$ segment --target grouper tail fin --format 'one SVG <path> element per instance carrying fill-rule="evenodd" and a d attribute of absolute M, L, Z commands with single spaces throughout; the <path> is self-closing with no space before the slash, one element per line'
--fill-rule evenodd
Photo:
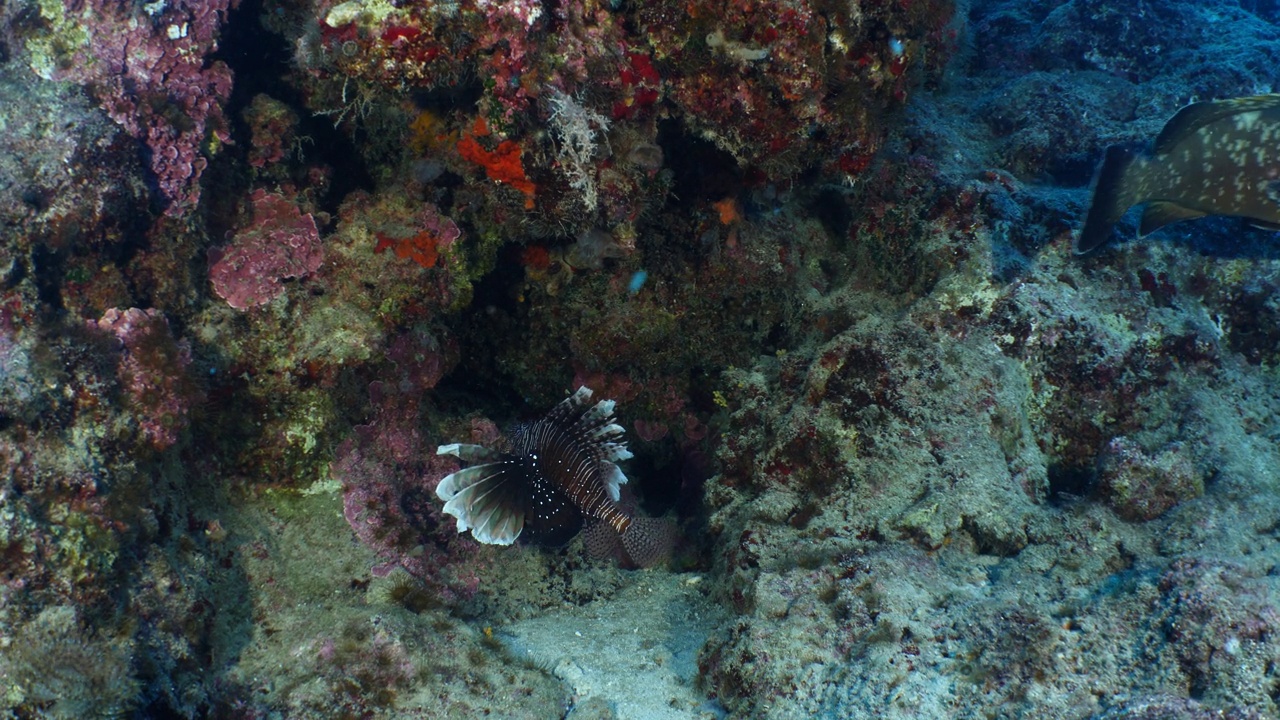
<path fill-rule="evenodd" d="M 1112 146 L 1107 149 L 1105 157 L 1094 186 L 1093 195 L 1084 226 L 1076 243 L 1075 250 L 1077 254 L 1087 253 L 1106 243 L 1111 237 L 1114 226 L 1131 206 L 1142 200 L 1133 196 L 1132 170 L 1139 159 L 1138 155 L 1121 146 Z"/>

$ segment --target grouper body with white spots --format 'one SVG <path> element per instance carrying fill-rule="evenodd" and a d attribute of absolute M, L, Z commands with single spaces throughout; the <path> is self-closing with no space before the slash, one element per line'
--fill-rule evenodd
<path fill-rule="evenodd" d="M 1158 136 L 1149 155 L 1140 155 L 1118 146 L 1109 148 L 1096 180 L 1092 202 L 1076 247 L 1078 253 L 1086 253 L 1109 241 L 1114 226 L 1131 206 L 1145 203 L 1139 231 L 1142 236 L 1170 223 L 1212 215 L 1238 216 L 1262 227 L 1280 229 L 1280 93 L 1190 104 L 1173 116 Z"/>

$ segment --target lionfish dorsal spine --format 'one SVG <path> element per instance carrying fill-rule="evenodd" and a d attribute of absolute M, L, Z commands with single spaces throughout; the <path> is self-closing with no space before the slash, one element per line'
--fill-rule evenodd
<path fill-rule="evenodd" d="M 584 386 L 556 407 L 563 412 L 552 414 L 562 426 L 562 431 L 579 461 L 565 477 L 565 490 L 586 515 L 603 519 L 602 513 L 609 509 L 621 513 L 614 506 L 620 499 L 620 486 L 629 480 L 616 463 L 632 457 L 623 439 L 625 431 L 616 421 L 613 414 L 616 404 L 614 400 L 603 400 L 588 406 L 593 392 Z"/>

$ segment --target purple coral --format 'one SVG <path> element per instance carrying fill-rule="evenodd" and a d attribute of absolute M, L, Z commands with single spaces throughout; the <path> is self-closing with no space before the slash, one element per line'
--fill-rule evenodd
<path fill-rule="evenodd" d="M 157 310 L 131 308 L 126 310 L 110 309 L 98 321 L 89 321 L 89 326 L 112 334 L 120 343 L 123 352 L 116 372 L 126 391 L 129 404 L 136 415 L 144 437 L 155 447 L 162 450 L 173 445 L 187 424 L 188 411 L 195 392 L 191 380 L 186 371 L 191 362 L 190 346 L 184 341 L 174 342 L 166 318 Z"/>
<path fill-rule="evenodd" d="M 199 179 L 208 162 L 201 154 L 201 144 L 211 135 L 221 143 L 231 140 L 221 109 L 232 88 L 232 73 L 223 62 L 205 63 L 206 57 L 217 49 L 218 30 L 228 10 L 238 4 L 238 0 L 184 0 L 143 6 L 111 0 L 62 0 L 67 16 L 76 17 L 88 38 L 58 73 L 60 78 L 90 85 L 103 109 L 131 135 L 147 143 L 149 164 L 167 204 L 166 214 L 181 215 L 196 205 L 200 194 Z"/>
<path fill-rule="evenodd" d="M 418 359 L 411 362 L 399 362 L 400 387 L 375 382 L 369 390 L 376 410 L 373 422 L 356 428 L 354 435 L 340 445 L 330 471 L 343 485 L 344 515 L 360 540 L 376 552 L 381 562 L 372 568 L 373 575 L 383 577 L 400 567 L 448 600 L 472 595 L 478 586 L 477 545 L 460 540 L 450 521 L 442 521 L 435 493 L 436 486 L 445 475 L 458 469 L 457 461 L 437 455 L 424 443 L 417 426 L 419 392 L 434 385 L 442 373 L 443 363 L 423 357 L 436 354 L 421 346 L 413 353 Z M 393 352 L 404 352 L 410 348 L 393 342 Z"/>
<path fill-rule="evenodd" d="M 282 279 L 303 277 L 317 270 L 323 262 L 323 248 L 317 227 L 311 214 L 303 214 L 295 204 L 281 195 L 258 189 L 252 196 L 252 219 L 249 225 L 236 233 L 230 247 L 222 250 L 212 263 L 209 277 L 216 292 L 234 308 L 242 310 L 268 302 L 283 293 Z"/>
<path fill-rule="evenodd" d="M 427 233 L 436 240 L 436 249 L 443 252 L 461 237 L 461 231 L 453 219 L 448 216 L 442 215 L 434 204 L 426 203 L 419 217 L 420 221 L 420 227 Z"/>

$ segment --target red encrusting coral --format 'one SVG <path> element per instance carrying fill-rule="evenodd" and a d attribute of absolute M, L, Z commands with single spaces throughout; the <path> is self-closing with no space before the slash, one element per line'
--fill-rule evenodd
<path fill-rule="evenodd" d="M 508 185 L 525 194 L 525 209 L 532 209 L 536 189 L 534 184 L 526 175 L 522 160 L 522 150 L 519 144 L 512 140 L 503 140 L 492 150 L 485 149 L 476 138 L 488 134 L 487 126 L 482 119 L 477 119 L 471 133 L 463 136 L 456 146 L 463 159 L 482 167 L 489 179 Z"/>
<path fill-rule="evenodd" d="M 423 268 L 434 268 L 439 260 L 440 252 L 446 250 L 461 237 L 461 232 L 456 223 L 447 216 L 441 215 L 434 205 L 427 203 L 414 219 L 415 223 L 412 227 L 404 231 L 378 231 L 374 233 L 377 240 L 374 250 L 375 254 L 380 254 L 391 248 L 396 256 L 403 259 L 411 259 Z"/>
<path fill-rule="evenodd" d="M 660 97 L 661 78 L 648 53 L 631 52 L 627 55 L 628 63 L 620 68 L 618 77 L 621 82 L 623 97 L 614 103 L 612 110 L 613 120 L 620 120 L 634 117 L 641 111 L 649 109 L 656 104 Z"/>
<path fill-rule="evenodd" d="M 377 255 L 390 248 L 396 256 L 403 259 L 411 259 L 424 268 L 434 267 L 438 259 L 437 245 L 438 239 L 424 230 L 409 238 L 393 238 L 383 233 L 377 233 L 377 243 L 374 250 Z"/>
<path fill-rule="evenodd" d="M 535 270 L 542 271 L 546 270 L 551 267 L 552 260 L 550 252 L 546 246 L 540 245 L 531 245 L 526 247 L 522 250 L 520 255 L 521 263 L 527 267 Z"/>
<path fill-rule="evenodd" d="M 416 38 L 421 34 L 421 30 L 415 27 L 394 25 L 385 29 L 381 36 L 381 41 L 389 45 L 393 45 L 404 44 Z"/>

